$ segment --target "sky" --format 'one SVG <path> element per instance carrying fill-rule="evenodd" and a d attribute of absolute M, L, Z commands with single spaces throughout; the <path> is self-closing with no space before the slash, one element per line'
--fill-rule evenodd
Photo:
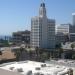
<path fill-rule="evenodd" d="M 39 11 L 40 3 L 43 1 L 41 0 L 0 0 L 0 35 L 11 35 L 13 31 L 14 32 L 24 30 L 30 30 L 31 28 L 31 17 L 36 16 L 38 15 Z M 57 20 L 56 21 L 56 24 L 67 23 L 72 23 L 72 13 L 75 12 L 75 0 L 45 0 L 46 7 L 47 11 L 47 17 L 53 19 Z"/>

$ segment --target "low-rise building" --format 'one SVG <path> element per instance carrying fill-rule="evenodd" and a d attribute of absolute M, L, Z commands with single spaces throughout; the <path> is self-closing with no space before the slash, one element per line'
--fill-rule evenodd
<path fill-rule="evenodd" d="M 23 31 L 13 32 L 12 36 L 13 40 L 14 43 L 18 44 L 22 44 L 22 43 L 26 44 L 30 44 L 30 31 L 26 30 L 27 31 Z"/>
<path fill-rule="evenodd" d="M 69 33 L 70 25 L 72 24 L 60 24 L 59 27 L 58 25 L 56 30 L 58 30 L 55 32 L 59 33 L 68 34 Z"/>
<path fill-rule="evenodd" d="M 70 37 L 69 36 L 70 28 L 71 24 L 62 24 L 58 26 L 57 25 L 56 34 L 56 44 L 67 42 L 69 41 Z"/>
<path fill-rule="evenodd" d="M 71 42 L 75 42 L 75 33 L 69 33 L 70 39 Z"/>
<path fill-rule="evenodd" d="M 59 33 L 57 34 L 56 35 L 56 44 L 64 43 L 69 41 L 69 36 L 67 34 Z"/>

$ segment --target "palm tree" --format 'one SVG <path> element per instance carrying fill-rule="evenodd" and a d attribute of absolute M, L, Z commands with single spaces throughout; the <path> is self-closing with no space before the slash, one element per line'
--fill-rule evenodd
<path fill-rule="evenodd" d="M 59 56 L 60 58 L 63 52 L 63 48 L 59 48 Z"/>
<path fill-rule="evenodd" d="M 72 51 L 69 53 L 71 53 L 73 60 L 75 57 L 74 52 L 75 44 L 72 43 L 71 45 Z"/>
<path fill-rule="evenodd" d="M 37 62 L 39 59 L 39 48 L 37 46 L 35 49 L 36 57 Z"/>
<path fill-rule="evenodd" d="M 58 57 L 61 57 L 62 52 L 63 54 L 63 49 L 61 43 L 57 46 Z"/>
<path fill-rule="evenodd" d="M 75 54 L 73 54 L 72 56 L 72 60 L 73 58 L 75 61 Z"/>
<path fill-rule="evenodd" d="M 21 57 L 22 53 L 24 50 L 23 46 L 22 48 L 21 46 L 20 48 L 15 50 L 16 59 L 18 62 Z"/>
<path fill-rule="evenodd" d="M 47 52 L 43 52 L 41 55 L 41 59 L 39 59 L 43 62 L 46 60 L 48 60 L 48 53 Z"/>
<path fill-rule="evenodd" d="M 16 60 L 19 61 L 20 55 L 20 50 L 16 49 L 18 50 L 15 50 Z"/>
<path fill-rule="evenodd" d="M 44 51 L 44 49 L 36 47 L 35 50 L 36 56 L 36 60 L 39 61 L 41 60 L 41 56 Z"/>
<path fill-rule="evenodd" d="M 24 50 L 24 48 L 22 47 L 20 47 L 20 53 L 21 55 Z"/>
<path fill-rule="evenodd" d="M 31 49 L 28 51 L 29 57 L 30 61 L 32 59 L 32 55 L 33 53 Z"/>

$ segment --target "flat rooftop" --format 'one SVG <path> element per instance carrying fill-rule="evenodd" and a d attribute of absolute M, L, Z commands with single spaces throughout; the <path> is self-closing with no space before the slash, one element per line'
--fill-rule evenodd
<path fill-rule="evenodd" d="M 21 74 L 20 74 L 16 72 L 12 72 L 2 69 L 0 69 L 0 75 L 23 75 Z"/>
<path fill-rule="evenodd" d="M 49 64 L 50 64 L 54 65 L 52 64 L 57 65 L 64 66 L 68 67 L 73 68 L 75 69 L 75 60 L 62 59 L 57 59 L 59 60 L 54 60 L 44 61 Z"/>
<path fill-rule="evenodd" d="M 25 75 L 32 75 L 30 74 L 35 75 L 64 75 L 62 74 L 66 75 L 70 70 L 71 69 L 64 66 L 55 65 L 38 62 L 32 61 L 22 61 L 20 62 L 13 62 L 0 65 L 0 69 L 7 70 L 8 71 L 17 73 Z"/>

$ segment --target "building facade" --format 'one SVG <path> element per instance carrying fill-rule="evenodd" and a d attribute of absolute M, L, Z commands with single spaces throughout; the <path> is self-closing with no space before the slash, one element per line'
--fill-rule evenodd
<path fill-rule="evenodd" d="M 57 31 L 55 32 L 59 33 L 68 34 L 70 29 L 70 25 L 72 24 L 59 24 L 61 25 L 57 26 Z"/>
<path fill-rule="evenodd" d="M 69 34 L 70 38 L 70 42 L 75 42 L 75 33 L 71 33 Z"/>
<path fill-rule="evenodd" d="M 55 30 L 57 30 L 56 33 L 56 44 L 68 42 L 70 40 L 69 31 L 70 33 L 70 28 L 71 24 L 62 24 L 56 27 L 58 28 Z"/>
<path fill-rule="evenodd" d="M 75 33 L 75 13 L 72 13 L 72 25 L 70 27 L 70 33 Z"/>
<path fill-rule="evenodd" d="M 56 33 L 56 45 L 67 42 L 70 40 L 69 35 L 66 35 L 62 33 L 58 33 L 57 35 Z"/>
<path fill-rule="evenodd" d="M 75 13 L 72 13 L 72 18 L 73 16 L 72 21 L 73 22 L 72 25 L 75 25 Z"/>
<path fill-rule="evenodd" d="M 13 42 L 17 44 L 21 44 L 24 43 L 29 44 L 30 42 L 30 31 L 26 30 L 27 31 L 21 31 L 15 32 L 12 34 Z"/>
<path fill-rule="evenodd" d="M 70 40 L 71 42 L 75 42 L 75 13 L 72 13 L 72 25 L 70 27 L 70 34 L 69 32 Z"/>
<path fill-rule="evenodd" d="M 55 20 L 53 19 L 48 19 L 46 13 L 45 3 L 41 3 L 39 10 L 39 16 L 33 17 L 31 20 L 31 47 L 36 48 L 36 47 L 48 49 L 53 48 L 55 48 Z"/>

